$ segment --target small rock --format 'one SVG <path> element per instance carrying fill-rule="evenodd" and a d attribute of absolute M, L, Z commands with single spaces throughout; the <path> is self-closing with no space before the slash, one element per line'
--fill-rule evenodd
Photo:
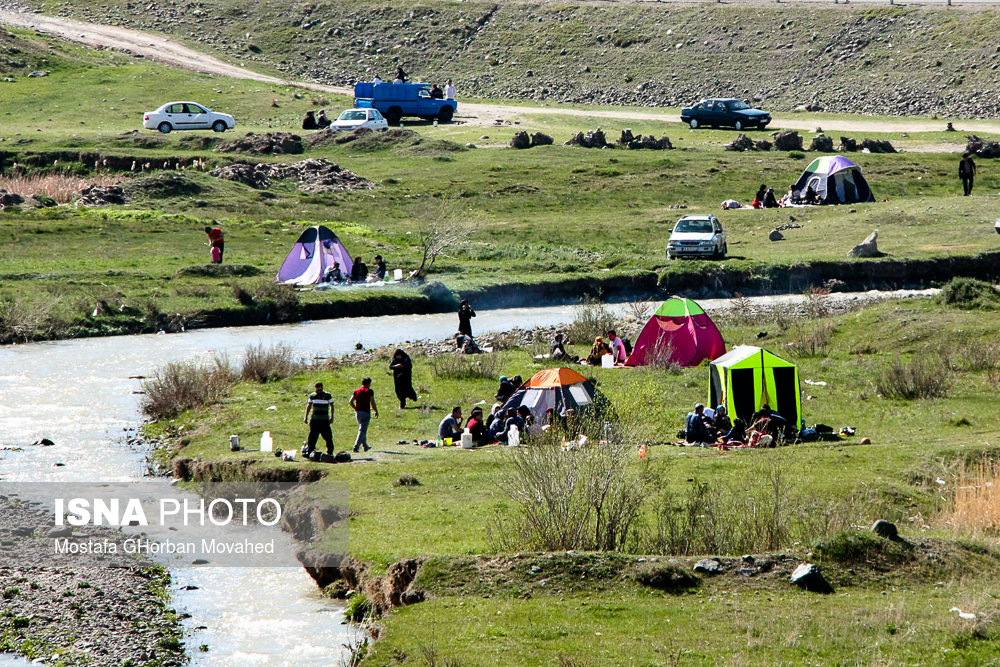
<path fill-rule="evenodd" d="M 894 541 L 899 539 L 897 527 L 889 521 L 880 519 L 876 521 L 871 527 L 871 531 L 882 537 Z"/>
<path fill-rule="evenodd" d="M 803 150 L 803 141 L 801 136 L 795 130 L 785 130 L 774 133 L 774 146 L 776 150 Z"/>
<path fill-rule="evenodd" d="M 56 444 L 48 438 L 43 438 L 34 442 L 33 445 L 38 446 L 53 446 Z"/>
<path fill-rule="evenodd" d="M 712 575 L 719 574 L 723 571 L 721 563 L 717 558 L 707 558 L 698 561 L 693 567 L 693 571 Z"/>
<path fill-rule="evenodd" d="M 34 71 L 28 74 L 28 78 L 35 78 L 46 77 L 51 73 L 48 71 L 43 71 Z"/>
<path fill-rule="evenodd" d="M 516 149 L 528 149 L 531 145 L 531 141 L 530 137 L 526 131 L 519 131 L 513 135 L 510 141 L 510 147 Z"/>
<path fill-rule="evenodd" d="M 59 526 L 51 529 L 46 532 L 45 536 L 49 538 L 55 538 L 70 537 L 72 534 L 72 528 L 68 526 Z"/>
<path fill-rule="evenodd" d="M 537 574 L 541 572 L 542 570 L 539 566 L 535 565 L 531 565 L 529 569 L 532 574 Z"/>
<path fill-rule="evenodd" d="M 834 592 L 833 588 L 823 576 L 817 566 L 813 564 L 804 563 L 799 565 L 790 577 L 790 582 L 805 590 L 812 592 L 826 594 L 830 594 Z"/>
<path fill-rule="evenodd" d="M 34 533 L 34 528 L 29 526 L 21 526 L 21 527 L 14 528 L 12 532 L 14 536 L 19 536 L 23 537 L 28 536 L 32 536 Z"/>
<path fill-rule="evenodd" d="M 768 237 L 770 241 L 779 241 L 785 238 L 781 232 L 775 229 L 769 233 Z"/>
<path fill-rule="evenodd" d="M 847 254 L 851 257 L 866 258 L 879 257 L 883 254 L 877 249 L 877 230 L 875 230 L 860 244 L 851 249 Z"/>
<path fill-rule="evenodd" d="M 824 134 L 819 134 L 812 139 L 810 149 L 811 151 L 826 152 L 832 152 L 834 148 L 832 138 L 831 138 Z"/>

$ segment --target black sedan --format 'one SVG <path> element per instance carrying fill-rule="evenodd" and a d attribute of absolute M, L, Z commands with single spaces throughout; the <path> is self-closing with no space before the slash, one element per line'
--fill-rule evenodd
<path fill-rule="evenodd" d="M 751 128 L 764 129 L 771 121 L 771 117 L 768 112 L 752 108 L 742 100 L 729 98 L 730 99 L 709 99 L 703 100 L 691 107 L 682 109 L 681 116 L 682 122 L 689 124 L 692 129 L 700 127 L 720 127 L 725 126 L 732 127 L 738 131 Z"/>

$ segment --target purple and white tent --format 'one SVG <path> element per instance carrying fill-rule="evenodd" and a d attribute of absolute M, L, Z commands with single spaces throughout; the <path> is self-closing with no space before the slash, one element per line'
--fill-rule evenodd
<path fill-rule="evenodd" d="M 307 285 L 316 284 L 322 281 L 328 267 L 333 267 L 335 263 L 339 263 L 340 269 L 345 278 L 350 275 L 353 264 L 352 259 L 334 232 L 323 225 L 305 228 L 282 264 L 276 279 L 278 283 L 294 285 Z"/>
<path fill-rule="evenodd" d="M 857 165 L 847 158 L 838 155 L 820 157 L 811 162 L 799 179 L 792 187 L 793 191 L 798 191 L 803 197 L 808 187 L 812 186 L 822 204 L 843 204 L 873 202 L 874 198 L 869 186 Z"/>

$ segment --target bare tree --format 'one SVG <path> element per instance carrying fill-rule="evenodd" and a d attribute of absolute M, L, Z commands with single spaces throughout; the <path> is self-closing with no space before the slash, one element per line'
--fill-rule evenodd
<path fill-rule="evenodd" d="M 435 261 L 439 256 L 451 258 L 449 252 L 457 247 L 478 228 L 478 215 L 472 212 L 464 211 L 456 204 L 443 203 L 433 209 L 428 208 L 421 217 L 422 222 L 417 231 L 418 239 L 422 252 L 421 263 L 410 278 L 423 278 L 430 273 Z"/>

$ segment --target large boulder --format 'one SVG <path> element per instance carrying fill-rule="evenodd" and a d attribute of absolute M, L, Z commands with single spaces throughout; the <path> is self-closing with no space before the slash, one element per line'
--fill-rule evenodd
<path fill-rule="evenodd" d="M 865 138 L 861 143 L 862 150 L 866 149 L 871 153 L 896 153 L 897 151 L 888 140 L 876 140 Z"/>
<path fill-rule="evenodd" d="M 860 244 L 853 247 L 848 253 L 849 257 L 866 258 L 879 257 L 883 254 L 878 250 L 877 243 L 878 232 L 875 230 Z"/>
<path fill-rule="evenodd" d="M 525 131 L 519 131 L 513 135 L 510 141 L 510 147 L 516 149 L 528 149 L 531 145 L 531 140 L 529 134 Z"/>
<path fill-rule="evenodd" d="M 987 141 L 982 139 L 975 135 L 968 135 L 967 140 L 966 152 L 984 158 L 995 158 L 1000 157 L 1000 143 L 993 141 Z"/>
<path fill-rule="evenodd" d="M 0 210 L 4 209 L 11 206 L 17 206 L 24 203 L 24 198 L 19 194 L 0 190 Z"/>
<path fill-rule="evenodd" d="M 531 135 L 530 145 L 533 146 L 551 145 L 554 143 L 554 139 L 550 136 L 541 132 L 536 132 Z"/>
<path fill-rule="evenodd" d="M 810 148 L 811 151 L 824 152 L 833 152 L 834 147 L 832 138 L 831 138 L 826 135 L 821 133 L 813 137 Z"/>
<path fill-rule="evenodd" d="M 754 142 L 756 150 L 761 151 L 770 151 L 773 144 L 769 141 L 765 139 L 761 139 Z"/>
<path fill-rule="evenodd" d="M 854 152 L 858 150 L 857 141 L 853 138 L 842 136 L 840 139 L 839 151 L 844 152 Z"/>
<path fill-rule="evenodd" d="M 76 203 L 77 206 L 89 206 L 93 207 L 111 205 L 124 205 L 126 202 L 126 196 L 123 186 L 111 185 L 104 186 L 92 185 L 81 190 L 81 196 Z"/>
<path fill-rule="evenodd" d="M 605 134 L 600 128 L 593 131 L 588 131 L 585 135 L 581 130 L 564 145 L 573 145 L 588 148 L 604 148 L 608 146 Z"/>
<path fill-rule="evenodd" d="M 790 578 L 791 583 L 807 591 L 824 594 L 831 594 L 835 592 L 831 584 L 823 576 L 818 566 L 806 563 L 801 563 L 792 574 Z"/>
<path fill-rule="evenodd" d="M 791 130 L 782 130 L 774 134 L 774 146 L 776 150 L 782 150 L 786 151 L 799 150 L 803 150 L 803 140 L 797 131 Z"/>
<path fill-rule="evenodd" d="M 871 531 L 883 538 L 895 541 L 899 539 L 898 531 L 896 525 L 886 520 L 880 519 L 873 524 Z"/>
<path fill-rule="evenodd" d="M 755 146 L 754 141 L 744 134 L 740 133 L 735 140 L 730 143 L 725 145 L 724 149 L 728 151 L 737 151 L 741 152 L 754 150 Z"/>

